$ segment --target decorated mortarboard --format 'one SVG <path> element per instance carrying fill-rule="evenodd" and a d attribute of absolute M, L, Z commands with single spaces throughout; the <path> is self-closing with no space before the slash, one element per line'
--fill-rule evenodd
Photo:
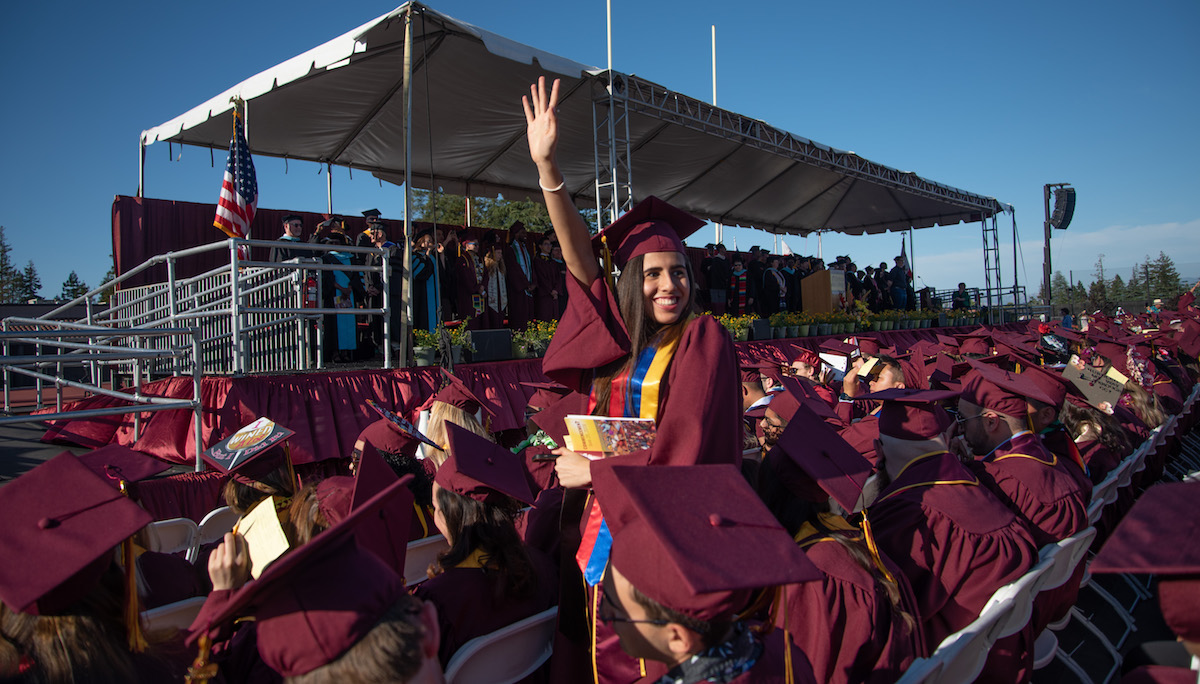
<path fill-rule="evenodd" d="M 424 410 L 430 408 L 435 401 L 440 401 L 457 407 L 472 415 L 481 409 L 488 415 L 495 417 L 494 411 L 456 376 L 448 371 L 444 367 L 440 369 L 443 377 L 448 383 L 430 397 L 419 409 Z"/>
<path fill-rule="evenodd" d="M 287 455 L 281 451 L 273 451 L 271 448 L 281 444 L 295 433 L 263 416 L 252 422 L 204 452 L 202 459 L 221 473 L 229 473 L 251 480 L 262 477 L 284 464 Z"/>
<path fill-rule="evenodd" d="M 60 614 L 90 593 L 113 560 L 113 549 L 154 519 L 150 515 L 69 453 L 64 452 L 13 480 L 0 489 L 0 544 L 6 559 L 0 566 L 0 599 L 11 610 L 36 615 Z"/>
<path fill-rule="evenodd" d="M 402 453 L 401 449 L 406 448 L 409 444 L 421 443 L 435 448 L 439 446 L 417 429 L 411 422 L 388 409 L 377 404 L 372 399 L 366 399 L 368 406 L 381 416 L 381 420 L 374 423 L 364 430 L 360 437 L 368 439 L 367 431 L 371 431 L 369 442 L 379 449 L 393 453 Z M 390 431 L 390 435 L 382 432 L 383 427 Z M 400 447 L 400 449 L 394 449 L 388 447 Z"/>
<path fill-rule="evenodd" d="M 1089 570 L 1094 573 L 1128 573 L 1157 575 L 1160 607 L 1165 621 L 1177 635 L 1188 641 L 1200 641 L 1200 482 L 1160 483 L 1146 491 L 1122 519 L 1090 565 Z"/>
<path fill-rule="evenodd" d="M 264 662 L 284 677 L 300 676 L 338 659 L 373 628 L 379 620 L 406 592 L 403 577 L 353 540 L 365 523 L 380 516 L 384 506 L 398 499 L 410 510 L 413 497 L 405 485 L 407 475 L 349 514 L 344 520 L 314 537 L 309 543 L 293 549 L 268 566 L 259 578 L 236 591 L 218 611 L 200 616 L 192 626 L 188 643 L 193 643 L 211 628 L 251 614 L 256 621 L 258 651 Z"/>
<path fill-rule="evenodd" d="M 303 217 L 299 215 L 292 213 L 294 214 L 288 214 L 283 217 L 282 223 L 289 223 L 292 221 L 303 221 Z"/>
<path fill-rule="evenodd" d="M 872 470 L 872 465 L 819 416 L 805 406 L 801 406 L 795 413 L 766 458 L 785 486 L 796 495 L 811 501 L 822 501 L 832 496 L 847 513 L 855 510 L 862 495 L 862 489 Z"/>
<path fill-rule="evenodd" d="M 77 457 L 80 462 L 115 488 L 120 488 L 122 482 L 136 482 L 153 477 L 169 469 L 170 465 L 124 446 L 116 444 L 110 444 Z"/>
<path fill-rule="evenodd" d="M 811 366 L 816 367 L 822 363 L 818 353 L 801 345 L 792 344 L 793 349 L 797 351 L 797 355 L 792 361 L 805 363 Z"/>
<path fill-rule="evenodd" d="M 737 467 L 728 464 L 669 467 L 617 465 L 613 459 L 593 462 L 593 488 L 612 533 L 611 566 L 644 595 L 665 607 L 700 620 L 727 618 L 745 606 L 753 590 L 815 580 L 822 576 L 745 481 Z"/>
<path fill-rule="evenodd" d="M 879 434 L 901 439 L 915 441 L 926 440 L 944 433 L 953 420 L 938 402 L 959 397 L 959 392 L 950 390 L 924 390 L 905 388 L 893 388 L 865 395 L 860 398 L 878 400 L 883 402 L 878 414 Z"/>
<path fill-rule="evenodd" d="M 363 522 L 356 534 L 360 546 L 372 552 L 393 569 L 402 573 L 407 544 L 409 540 L 411 517 L 415 510 L 411 498 L 397 499 L 385 503 L 376 517 Z M 355 477 L 350 502 L 350 512 L 362 506 L 400 479 L 375 448 L 368 444 L 364 448 Z"/>
<path fill-rule="evenodd" d="M 1054 399 L 1028 377 L 990 365 L 971 360 L 968 362 L 972 369 L 964 378 L 964 384 L 962 390 L 962 399 L 981 407 L 999 412 L 1012 417 L 1021 417 L 1027 415 L 1026 400 L 1031 399 L 1050 405 L 1054 405 Z"/>
<path fill-rule="evenodd" d="M 592 238 L 593 251 L 600 256 L 605 247 L 614 255 L 617 268 L 622 269 L 634 257 L 654 252 L 674 252 L 685 253 L 683 240 L 701 228 L 705 222 L 651 195 Z"/>
<path fill-rule="evenodd" d="M 535 497 L 530 490 L 522 461 L 506 449 L 470 431 L 447 422 L 448 457 L 438 468 L 435 481 L 439 486 L 484 503 L 494 501 L 498 495 L 510 497 L 531 506 Z"/>

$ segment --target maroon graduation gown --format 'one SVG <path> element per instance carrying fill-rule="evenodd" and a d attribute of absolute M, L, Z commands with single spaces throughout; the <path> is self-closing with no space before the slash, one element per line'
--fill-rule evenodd
<path fill-rule="evenodd" d="M 478 298 L 483 296 L 482 289 L 482 272 L 476 270 L 476 264 L 482 265 L 481 260 L 478 256 L 464 250 L 461 255 L 453 260 L 453 270 L 455 286 L 455 308 L 460 319 L 468 321 L 470 326 L 474 329 L 480 327 L 476 321 L 477 313 L 474 307 L 476 302 L 483 302 Z"/>
<path fill-rule="evenodd" d="M 760 638 L 764 646 L 763 652 L 750 670 L 732 680 L 730 684 L 786 684 L 787 645 L 781 630 L 777 629 Z M 790 653 L 792 668 L 792 683 L 797 684 L 815 684 L 821 681 L 815 673 L 804 652 L 792 646 Z"/>
<path fill-rule="evenodd" d="M 193 566 L 186 560 L 176 555 L 147 551 L 138 556 L 136 561 L 138 570 L 144 578 L 147 590 L 146 595 L 141 597 L 141 609 L 146 610 L 203 595 L 203 591 Z"/>
<path fill-rule="evenodd" d="M 1038 561 L 1038 550 L 1025 524 L 979 482 L 978 478 L 952 455 L 943 451 L 913 460 L 881 494 L 868 511 L 877 544 L 910 581 L 917 604 L 929 653 L 946 637 L 973 622 L 995 590 L 1019 578 Z M 1033 633 L 1029 625 L 1023 630 L 995 642 L 979 681 L 1011 683 L 1028 680 L 1032 670 Z"/>
<path fill-rule="evenodd" d="M 839 432 L 840 436 L 855 449 L 875 467 L 878 463 L 878 456 L 875 450 L 875 441 L 879 436 L 878 417 L 877 413 L 872 413 L 849 425 Z"/>
<path fill-rule="evenodd" d="M 1092 484 L 1098 484 L 1120 464 L 1121 457 L 1107 447 L 1099 440 L 1089 440 L 1076 443 L 1081 456 L 1088 467 L 1088 474 Z"/>
<path fill-rule="evenodd" d="M 492 632 L 543 611 L 555 605 L 555 591 L 557 584 L 553 578 L 552 564 L 536 549 L 527 549 L 537 575 L 536 586 L 531 596 L 525 599 L 506 597 L 497 598 L 497 576 L 482 569 L 461 567 L 449 569 L 437 576 L 414 586 L 412 590 L 413 595 L 436 605 L 441 633 L 439 659 L 444 667 L 461 646 L 472 639 Z"/>
<path fill-rule="evenodd" d="M 528 277 L 521 268 L 514 244 L 510 243 L 503 246 L 502 253 L 505 265 L 506 284 L 508 291 L 508 316 L 509 328 L 513 330 L 523 330 L 534 316 L 534 297 L 526 291 L 536 283 L 533 269 L 534 255 L 525 244 L 521 245 L 527 258 L 529 271 Z"/>
<path fill-rule="evenodd" d="M 558 264 L 547 256 L 539 254 L 533 258 L 533 270 L 536 287 L 534 294 L 534 317 L 538 320 L 553 320 L 559 317 L 558 299 L 566 297 L 566 291 L 559 289 Z M 554 292 L 558 292 L 558 298 L 553 295 Z"/>
<path fill-rule="evenodd" d="M 855 560 L 841 543 L 830 536 L 813 536 L 799 541 L 808 558 L 825 574 L 821 580 L 786 587 L 786 627 L 795 645 L 807 655 L 817 680 L 831 684 L 849 684 L 861 682 L 891 683 L 899 679 L 915 658 L 925 654 L 925 645 L 919 631 L 919 623 L 909 628 L 884 591 L 876 583 L 874 577 Z M 898 567 L 885 557 L 885 564 L 900 586 L 903 607 L 915 620 L 919 619 L 916 604 L 907 580 Z M 783 612 L 775 617 L 776 629 L 785 629 Z"/>
<path fill-rule="evenodd" d="M 1197 671 L 1186 668 L 1154 665 L 1145 665 L 1132 670 L 1121 678 L 1121 684 L 1197 684 Z"/>

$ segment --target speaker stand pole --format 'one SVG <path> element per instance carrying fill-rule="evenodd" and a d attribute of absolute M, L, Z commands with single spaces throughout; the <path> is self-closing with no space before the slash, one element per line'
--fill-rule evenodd
<path fill-rule="evenodd" d="M 1050 207 L 1051 185 L 1048 184 L 1044 186 L 1044 209 L 1045 213 L 1044 230 L 1045 235 L 1044 254 L 1044 271 L 1043 275 L 1044 303 L 1049 308 L 1052 302 L 1051 283 L 1052 268 L 1051 259 L 1051 234 Z M 1052 316 L 1054 312 L 1050 311 L 1048 316 Z"/>

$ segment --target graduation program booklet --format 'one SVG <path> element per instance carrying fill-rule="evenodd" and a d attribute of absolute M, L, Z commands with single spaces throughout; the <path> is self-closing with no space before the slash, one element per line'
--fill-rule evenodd
<path fill-rule="evenodd" d="M 251 562 L 251 576 L 257 580 L 267 565 L 288 551 L 289 543 L 280 524 L 275 504 L 277 497 L 271 497 L 259 503 L 240 520 L 235 530 L 245 538 Z"/>
<path fill-rule="evenodd" d="M 650 448 L 653 444 L 655 435 L 655 423 L 654 419 L 621 418 L 587 415 L 566 415 L 565 420 L 567 431 L 565 438 L 567 448 L 586 456 L 598 458 L 616 455 L 623 455 Z"/>

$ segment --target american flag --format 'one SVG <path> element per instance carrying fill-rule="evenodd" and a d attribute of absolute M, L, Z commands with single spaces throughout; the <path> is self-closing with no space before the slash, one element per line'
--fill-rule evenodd
<path fill-rule="evenodd" d="M 250 235 L 250 226 L 256 211 L 258 192 L 254 165 L 245 139 L 241 117 L 235 114 L 234 121 L 234 130 L 214 221 L 214 226 L 221 230 L 230 237 L 249 239 Z M 239 251 L 240 258 L 249 258 L 248 250 L 243 246 Z"/>

